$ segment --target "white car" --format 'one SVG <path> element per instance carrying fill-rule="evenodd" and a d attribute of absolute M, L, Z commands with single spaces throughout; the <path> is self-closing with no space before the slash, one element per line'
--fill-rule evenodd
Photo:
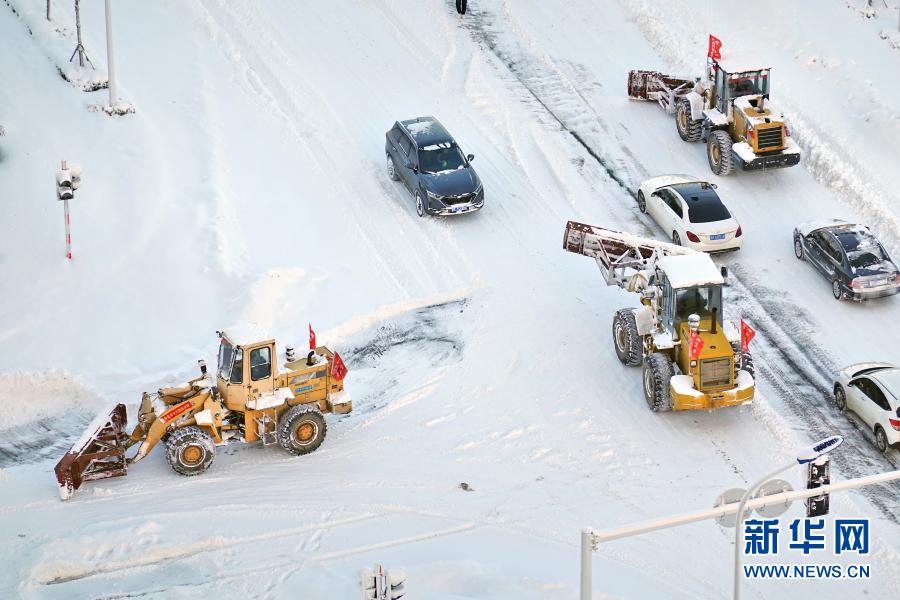
<path fill-rule="evenodd" d="M 638 206 L 641 211 L 648 214 L 666 233 L 673 243 L 706 252 L 720 252 L 741 249 L 743 240 L 741 227 L 716 193 L 714 184 L 686 175 L 666 175 L 651 178 L 643 182 L 638 190 Z"/>
<path fill-rule="evenodd" d="M 834 385 L 835 403 L 840 411 L 849 410 L 856 414 L 874 434 L 876 447 L 883 453 L 890 447 L 900 448 L 900 380 L 900 367 L 885 363 L 857 363 L 841 371 Z"/>

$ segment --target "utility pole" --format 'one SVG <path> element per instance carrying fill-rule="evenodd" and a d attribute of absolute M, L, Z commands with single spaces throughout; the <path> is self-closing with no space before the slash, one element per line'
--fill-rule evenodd
<path fill-rule="evenodd" d="M 111 0 L 105 0 L 106 37 L 107 47 L 108 79 L 109 103 L 109 108 L 113 109 L 118 104 L 115 83 L 114 55 L 112 37 L 111 4 Z"/>

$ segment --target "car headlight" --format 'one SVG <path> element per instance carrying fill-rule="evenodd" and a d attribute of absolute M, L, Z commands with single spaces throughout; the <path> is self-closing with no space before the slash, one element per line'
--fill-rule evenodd
<path fill-rule="evenodd" d="M 439 200 L 443 197 L 429 190 L 426 190 L 427 195 L 429 199 L 435 200 Z"/>

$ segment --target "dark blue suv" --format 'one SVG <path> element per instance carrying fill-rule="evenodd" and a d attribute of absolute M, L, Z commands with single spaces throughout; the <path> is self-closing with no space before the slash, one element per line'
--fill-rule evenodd
<path fill-rule="evenodd" d="M 433 117 L 421 117 L 397 122 L 386 134 L 386 159 L 388 176 L 393 180 L 401 180 L 415 197 L 417 215 L 454 215 L 476 211 L 484 206 L 484 190 L 480 179 L 471 165 L 474 155 L 465 156 L 454 139 L 439 121 Z"/>

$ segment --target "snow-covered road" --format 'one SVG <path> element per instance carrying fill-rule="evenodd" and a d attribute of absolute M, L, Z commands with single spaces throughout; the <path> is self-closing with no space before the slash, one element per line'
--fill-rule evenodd
<path fill-rule="evenodd" d="M 837 413 L 826 398 L 834 370 L 857 360 L 900 361 L 895 345 L 900 302 L 837 303 L 820 276 L 791 256 L 792 225 L 820 215 L 856 218 L 872 224 L 895 255 L 900 254 L 898 177 L 888 161 L 900 122 L 891 76 L 900 56 L 842 4 L 807 15 L 799 8 L 764 2 L 779 22 L 756 41 L 739 17 L 713 18 L 707 2 L 474 2 L 463 19 L 446 2 L 405 0 L 312 2 L 206 0 L 190 5 L 168 0 L 151 5 L 117 2 L 116 24 L 121 93 L 138 111 L 118 120 L 84 110 L 105 93 L 83 94 L 58 78 L 40 32 L 30 37 L 19 17 L 0 9 L 1 69 L 15 84 L 0 88 L 0 120 L 10 133 L 0 140 L 0 184 L 10 201 L 0 225 L 0 279 L 8 283 L 0 316 L 0 407 L 16 416 L 12 426 L 0 425 L 0 556 L 9 567 L 0 575 L 0 589 L 22 597 L 354 597 L 358 570 L 378 560 L 409 573 L 410 598 L 572 598 L 577 584 L 577 532 L 706 507 L 726 488 L 745 485 L 789 456 L 793 448 L 835 430 L 848 438 L 835 459 L 834 478 L 896 469 L 898 456 L 878 457 L 866 432 Z M 661 238 L 665 235 L 638 213 L 631 194 L 643 177 L 668 172 L 708 174 L 704 149 L 680 141 L 671 118 L 651 104 L 629 102 L 624 93 L 628 68 L 659 68 L 700 73 L 709 28 L 728 44 L 773 49 L 774 92 L 811 160 L 799 168 L 715 180 L 747 233 L 743 251 L 719 260 L 731 268 L 725 315 L 753 322 L 760 386 L 753 406 L 714 413 L 652 414 L 642 400 L 639 372 L 617 363 L 609 334 L 613 312 L 636 298 L 604 285 L 593 263 L 561 250 L 562 228 L 568 218 Z M 159 453 L 136 465 L 127 478 L 97 482 L 64 505 L 56 499 L 49 452 L 23 461 L 15 452 L 53 430 L 62 439 L 107 401 L 137 402 L 141 391 L 184 377 L 200 355 L 212 360 L 215 329 L 254 322 L 285 343 L 304 339 L 307 322 L 348 358 L 354 413 L 329 422 L 329 438 L 317 453 L 297 460 L 270 448 L 228 446 L 202 478 L 177 478 Z M 731 530 L 706 523 L 601 547 L 594 564 L 597 597 L 722 597 L 730 587 Z M 383 173 L 383 134 L 397 118 L 437 115 L 475 160 L 488 194 L 484 211 L 461 219 L 418 219 L 408 193 Z M 900 504 L 897 487 L 833 497 L 833 512 L 873 518 L 873 577 L 869 581 L 752 583 L 750 596 L 886 597 L 900 582 Z M 66 265 L 60 248 L 61 224 L 49 181 L 62 157 L 84 164 L 86 182 L 73 205 L 76 261 Z M 102 63 L 102 7 L 85 5 L 86 45 Z M 852 87 L 863 109 L 848 115 L 845 94 L 830 93 L 831 84 Z M 851 42 L 835 48 L 823 32 L 840 24 Z M 879 59 L 862 63 L 855 44 Z"/>

